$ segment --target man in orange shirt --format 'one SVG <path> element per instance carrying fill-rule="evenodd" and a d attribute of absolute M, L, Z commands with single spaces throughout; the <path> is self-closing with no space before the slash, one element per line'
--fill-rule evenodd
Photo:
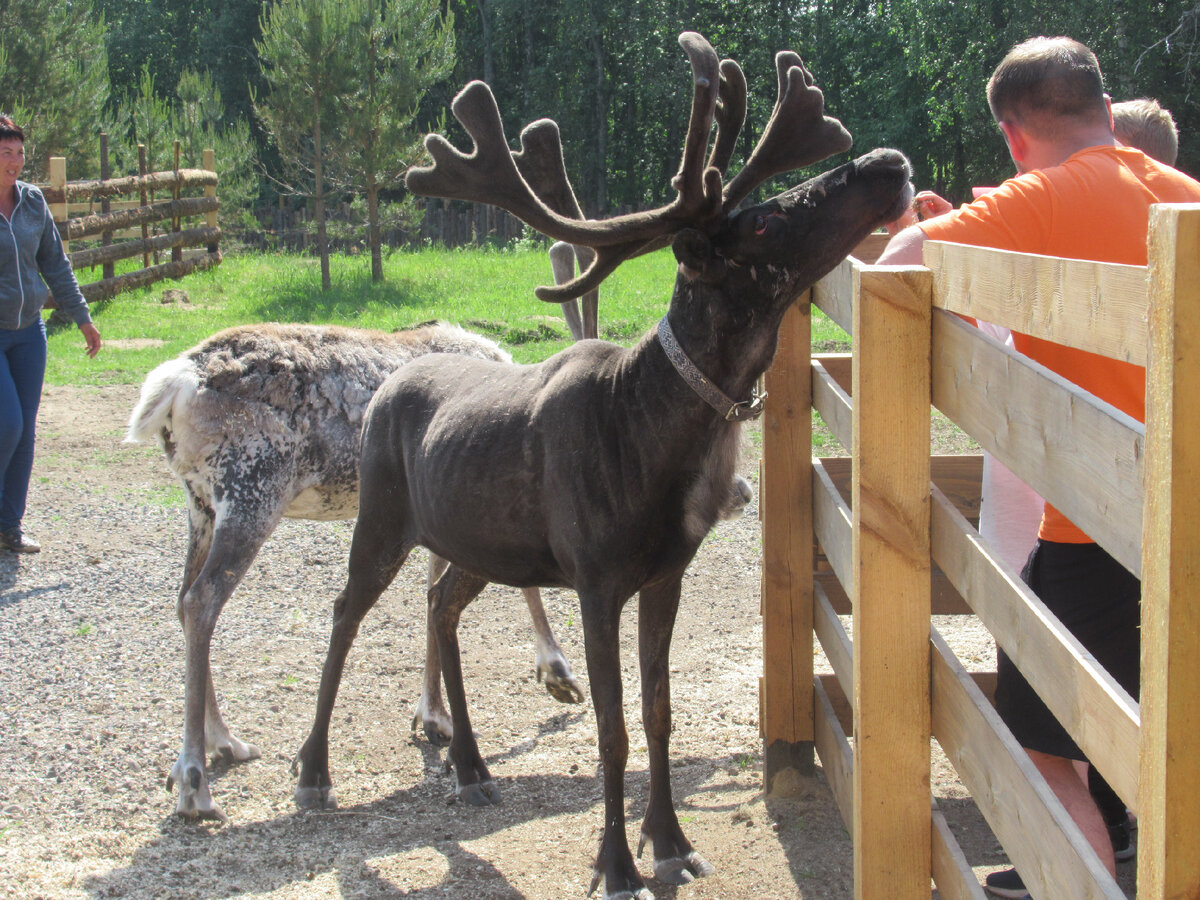
<path fill-rule="evenodd" d="M 1088 48 L 1069 38 L 1038 37 L 1016 46 L 997 67 L 988 84 L 988 101 L 1019 174 L 969 205 L 905 229 L 891 239 L 878 264 L 921 264 L 924 241 L 934 239 L 1021 252 L 1145 266 L 1149 207 L 1156 202 L 1200 202 L 1200 183 L 1114 140 L 1110 107 L 1097 60 Z M 1139 582 L 1050 504 L 1046 504 L 1036 546 L 1021 575 L 1040 598 L 1133 696 L 1139 695 Z M 1116 868 L 1107 827 L 1088 791 L 1086 758 L 1004 653 L 999 653 L 996 708 L 1111 873 Z M 1015 348 L 1140 421 L 1144 421 L 1145 369 L 1022 334 L 1014 334 Z"/>

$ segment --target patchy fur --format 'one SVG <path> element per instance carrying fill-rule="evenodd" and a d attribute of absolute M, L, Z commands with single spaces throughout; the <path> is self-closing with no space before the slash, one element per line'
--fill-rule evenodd
<path fill-rule="evenodd" d="M 352 519 L 358 512 L 358 458 L 364 411 L 379 385 L 390 374 L 417 357 L 439 352 L 511 363 L 511 357 L 494 342 L 449 324 L 432 323 L 392 334 L 327 326 L 269 324 L 235 327 L 219 333 L 149 373 L 128 425 L 127 442 L 158 440 L 170 466 L 185 487 L 189 518 L 189 543 L 178 607 L 188 646 L 184 745 L 169 780 L 181 785 L 177 812 L 189 816 L 222 817 L 209 792 L 205 772 L 205 753 L 242 761 L 258 756 L 258 750 L 233 736 L 220 716 L 209 670 L 208 650 L 217 616 L 281 517 L 321 520 Z M 537 629 L 537 671 L 557 699 L 579 703 L 583 696 L 547 624 L 537 591 L 525 593 Z M 417 713 L 431 737 L 447 739 L 452 729 L 441 695 L 438 660 L 431 659 Z"/>

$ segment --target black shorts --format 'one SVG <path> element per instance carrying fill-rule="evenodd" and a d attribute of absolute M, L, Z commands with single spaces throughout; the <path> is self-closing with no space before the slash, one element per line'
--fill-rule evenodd
<path fill-rule="evenodd" d="M 1139 697 L 1140 675 L 1140 581 L 1096 544 L 1065 544 L 1038 540 L 1020 576 L 1056 617 L 1135 700 Z M 1003 651 L 998 649 L 998 673 L 995 700 L 996 709 L 1023 748 L 1081 761 L 1087 758 Z"/>

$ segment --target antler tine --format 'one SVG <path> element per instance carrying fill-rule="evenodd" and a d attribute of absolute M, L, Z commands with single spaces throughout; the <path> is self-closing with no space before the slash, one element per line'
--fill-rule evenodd
<path fill-rule="evenodd" d="M 776 57 L 779 86 L 779 95 L 771 118 L 751 156 L 736 177 L 726 186 L 723 207 L 726 212 L 732 210 L 761 182 L 774 175 L 812 164 L 849 148 L 852 142 L 850 134 L 837 119 L 824 115 L 823 96 L 799 56 L 791 51 L 782 51 Z"/>
<path fill-rule="evenodd" d="M 712 126 L 716 113 L 720 88 L 720 62 L 710 43 L 696 32 L 683 32 L 678 41 L 690 60 L 693 72 L 693 100 L 680 171 L 672 180 L 672 185 L 680 194 L 669 208 L 685 215 L 689 209 L 696 215 L 704 216 L 715 212 L 711 198 L 705 196 L 705 158 Z"/>
<path fill-rule="evenodd" d="M 526 126 L 520 134 L 521 150 L 512 153 L 512 158 L 521 176 L 541 201 L 554 212 L 565 217 L 581 220 L 584 216 L 566 172 L 559 128 L 552 119 L 540 119 Z"/>
<path fill-rule="evenodd" d="M 620 223 L 644 223 L 651 227 L 623 229 L 623 243 L 599 245 L 593 242 L 597 257 L 578 277 L 564 284 L 538 287 L 534 294 L 547 302 L 564 302 L 593 290 L 626 259 L 666 246 L 674 232 L 685 225 L 703 226 L 720 215 L 722 174 L 745 116 L 745 80 L 738 65 L 731 61 L 720 62 L 710 43 L 697 32 L 683 32 L 678 41 L 690 60 L 693 72 L 693 100 L 680 170 L 671 182 L 678 194 L 673 203 L 659 209 L 610 219 L 605 224 L 615 227 Z M 720 162 L 720 154 L 724 154 L 724 165 L 705 165 L 704 160 L 714 119 L 717 115 L 719 98 L 723 101 L 721 126 L 711 160 Z M 734 133 L 722 143 L 720 136 L 728 133 L 730 125 Z"/>
<path fill-rule="evenodd" d="M 720 62 L 721 75 L 719 94 L 715 115 L 717 123 L 717 137 L 707 166 L 716 168 L 724 174 L 728 167 L 736 142 L 744 123 L 747 110 L 747 83 L 743 72 L 735 60 L 727 59 Z"/>

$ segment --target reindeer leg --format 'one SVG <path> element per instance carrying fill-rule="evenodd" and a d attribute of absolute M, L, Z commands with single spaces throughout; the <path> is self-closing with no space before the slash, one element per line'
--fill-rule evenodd
<path fill-rule="evenodd" d="M 410 728 L 415 732 L 420 723 L 428 740 L 433 744 L 441 746 L 449 743 L 453 735 L 453 728 L 450 716 L 443 702 L 441 663 L 434 623 L 433 608 L 427 597 L 426 651 L 422 690 Z M 440 557 L 430 553 L 427 585 L 429 590 L 447 569 L 449 563 Z"/>
<path fill-rule="evenodd" d="M 580 300 L 581 306 L 583 338 L 598 338 L 598 287 L 585 294 Z"/>
<path fill-rule="evenodd" d="M 224 745 L 232 756 L 241 753 L 246 760 L 258 755 L 257 749 L 232 737 L 220 718 L 212 685 L 210 655 L 212 634 L 221 611 L 277 522 L 281 510 L 248 511 L 236 496 L 227 496 L 224 508 L 208 530 L 205 509 L 194 501 L 185 582 L 187 586 L 180 596 L 179 611 L 186 639 L 184 745 L 167 779 L 168 791 L 177 783 L 181 789 L 175 812 L 186 817 L 226 819 L 211 797 L 206 772 L 206 753 L 210 746 L 220 751 Z M 211 738 L 205 729 L 213 714 L 222 727 Z M 211 537 L 207 554 L 202 553 L 205 536 Z M 194 570 L 203 556 L 203 564 Z"/>
<path fill-rule="evenodd" d="M 500 803 L 499 792 L 481 755 L 470 723 L 461 668 L 461 659 L 457 630 L 463 609 L 481 592 L 489 582 L 452 564 L 430 590 L 429 603 L 433 613 L 447 698 L 452 712 L 453 736 L 447 755 L 456 772 L 458 797 L 470 805 L 481 806 Z"/>
<path fill-rule="evenodd" d="M 564 703 L 581 703 L 585 697 L 574 676 L 572 669 L 554 635 L 547 618 L 539 590 L 535 588 L 523 588 L 522 592 L 526 601 L 536 634 L 536 654 L 535 659 L 537 679 L 545 682 L 547 691 L 558 701 Z"/>
<path fill-rule="evenodd" d="M 355 528 L 351 546 L 346 587 L 336 597 L 329 647 L 323 667 L 313 728 L 292 764 L 293 774 L 299 776 L 293 800 L 299 808 L 335 809 L 337 805 L 328 766 L 328 745 L 329 725 L 346 659 L 362 619 L 394 579 L 415 544 L 395 521 L 384 520 L 363 504 Z"/>
<path fill-rule="evenodd" d="M 695 851 L 682 832 L 674 809 L 670 783 L 668 744 L 671 728 L 669 673 L 669 648 L 680 596 L 680 580 L 643 589 L 639 598 L 639 653 L 642 687 L 642 716 L 648 745 L 650 774 L 650 796 L 638 846 L 639 858 L 646 840 L 651 840 L 655 860 L 654 871 L 657 878 L 670 884 L 681 885 L 714 872 L 714 868 Z"/>
<path fill-rule="evenodd" d="M 257 747 L 242 741 L 232 734 L 221 715 L 210 670 L 206 680 L 205 695 L 204 739 L 206 756 L 211 757 L 219 755 L 228 762 L 241 762 L 259 758 L 261 754 Z M 199 497 L 189 485 L 189 542 L 183 587 L 181 589 L 178 613 L 182 625 L 183 621 L 182 599 L 195 579 L 208 556 L 212 541 L 213 525 L 213 515 L 210 504 Z"/>
<path fill-rule="evenodd" d="M 628 737 L 623 716 L 621 675 L 619 656 L 619 623 L 622 601 L 615 597 L 580 591 L 580 598 L 589 684 L 596 715 L 604 785 L 605 824 L 588 895 L 603 881 L 604 889 L 603 900 L 655 900 L 637 870 L 625 833 L 624 776 L 628 754 Z"/>

